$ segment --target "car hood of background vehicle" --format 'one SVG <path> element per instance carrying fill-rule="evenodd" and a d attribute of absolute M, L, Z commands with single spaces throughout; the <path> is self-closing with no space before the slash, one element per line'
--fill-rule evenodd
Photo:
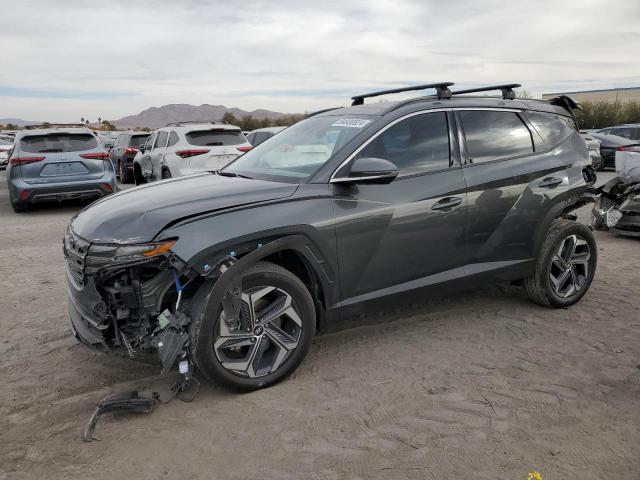
<path fill-rule="evenodd" d="M 298 185 L 271 182 L 233 177 L 224 177 L 210 173 L 179 178 L 146 185 L 117 193 L 96 202 L 79 213 L 71 222 L 71 228 L 79 236 L 91 242 L 102 243 L 136 243 L 150 241 L 167 225 L 188 217 L 219 210 L 289 197 L 296 191 Z"/>

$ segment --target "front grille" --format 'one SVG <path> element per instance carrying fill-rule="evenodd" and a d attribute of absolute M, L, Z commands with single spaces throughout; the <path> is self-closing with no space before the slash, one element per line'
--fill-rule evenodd
<path fill-rule="evenodd" d="M 90 243 L 82 239 L 69 230 L 64 239 L 63 250 L 69 272 L 78 286 L 83 288 L 84 284 L 84 276 L 85 260 L 89 249 Z"/>

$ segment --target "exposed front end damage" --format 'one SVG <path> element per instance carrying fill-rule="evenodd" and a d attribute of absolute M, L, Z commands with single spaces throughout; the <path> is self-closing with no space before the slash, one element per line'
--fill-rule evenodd
<path fill-rule="evenodd" d="M 69 304 L 69 313 L 74 334 L 82 343 L 96 350 L 121 352 L 133 356 L 158 350 L 164 371 L 169 368 L 185 353 L 188 342 L 187 328 L 190 320 L 179 306 L 187 286 L 197 288 L 199 275 L 169 250 L 174 241 L 133 245 L 117 245 L 93 244 L 81 238 L 69 229 L 64 240 L 64 246 Z"/>

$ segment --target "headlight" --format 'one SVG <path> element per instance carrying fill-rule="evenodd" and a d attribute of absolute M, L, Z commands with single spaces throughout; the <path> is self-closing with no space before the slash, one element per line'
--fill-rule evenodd
<path fill-rule="evenodd" d="M 89 249 L 85 262 L 85 272 L 90 274 L 104 267 L 114 266 L 143 261 L 164 254 L 170 250 L 172 246 L 176 243 L 177 239 L 165 240 L 167 241 L 129 245 L 108 245 L 92 244 Z"/>

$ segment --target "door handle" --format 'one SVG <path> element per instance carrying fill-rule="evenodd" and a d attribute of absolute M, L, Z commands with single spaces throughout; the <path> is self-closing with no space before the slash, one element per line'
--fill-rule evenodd
<path fill-rule="evenodd" d="M 431 208 L 433 210 L 437 210 L 451 208 L 456 206 L 462 203 L 463 199 L 459 197 L 445 197 L 434 204 Z"/>
<path fill-rule="evenodd" d="M 548 177 L 544 179 L 539 183 L 539 187 L 546 188 L 552 188 L 557 186 L 563 183 L 563 178 L 555 177 Z"/>

